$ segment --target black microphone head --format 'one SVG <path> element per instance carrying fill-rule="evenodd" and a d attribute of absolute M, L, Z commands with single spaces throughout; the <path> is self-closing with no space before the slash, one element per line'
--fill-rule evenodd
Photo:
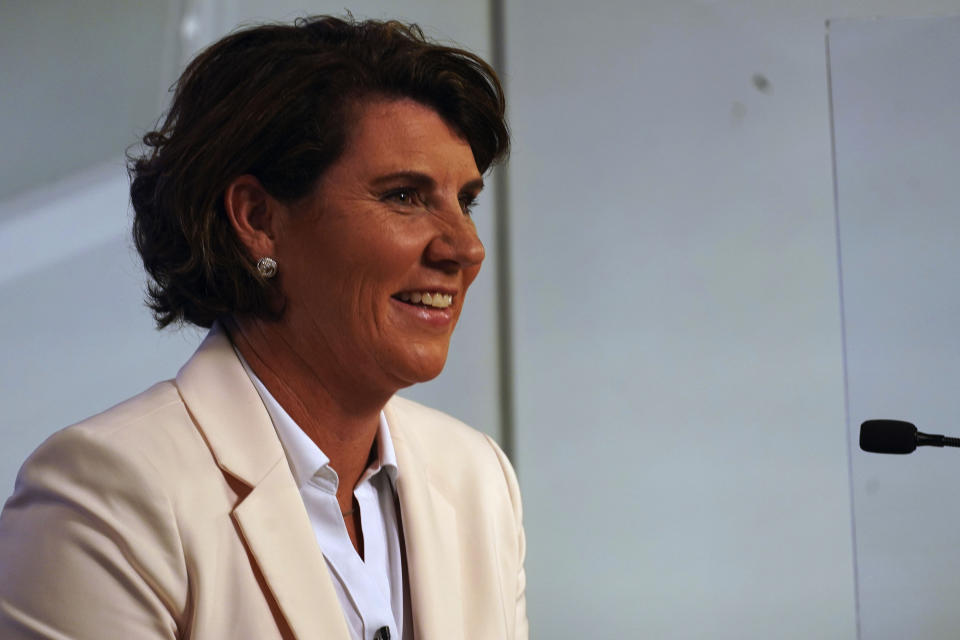
<path fill-rule="evenodd" d="M 913 452 L 917 447 L 917 439 L 918 429 L 911 423 L 903 421 L 881 419 L 862 422 L 859 441 L 861 449 L 868 452 L 898 454 L 905 454 Z"/>

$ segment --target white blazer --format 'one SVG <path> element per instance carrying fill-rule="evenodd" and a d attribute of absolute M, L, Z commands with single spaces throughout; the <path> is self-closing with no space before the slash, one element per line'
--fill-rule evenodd
<path fill-rule="evenodd" d="M 77 639 L 322 639 L 350 640 L 342 610 L 286 459 L 266 409 L 222 331 L 214 329 L 178 375 L 109 410 L 55 434 L 35 451 L 21 469 L 15 491 L 0 516 L 0 638 Z M 439 412 L 395 396 L 385 407 L 399 466 L 398 491 L 415 637 L 419 640 L 527 639 L 528 631 L 525 606 L 524 541 L 519 492 L 513 469 L 496 444 L 488 437 Z"/>

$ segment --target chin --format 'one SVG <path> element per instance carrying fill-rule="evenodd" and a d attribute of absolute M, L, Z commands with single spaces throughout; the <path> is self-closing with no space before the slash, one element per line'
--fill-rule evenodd
<path fill-rule="evenodd" d="M 447 359 L 447 352 L 445 348 L 441 353 L 420 353 L 414 358 L 403 363 L 398 363 L 394 370 L 399 373 L 397 377 L 406 382 L 405 387 L 432 380 L 442 373 Z"/>
<path fill-rule="evenodd" d="M 444 368 L 444 363 L 439 364 L 441 365 L 427 368 L 419 368 L 414 375 L 410 376 L 411 384 L 415 384 L 427 382 L 434 379 L 440 375 Z"/>

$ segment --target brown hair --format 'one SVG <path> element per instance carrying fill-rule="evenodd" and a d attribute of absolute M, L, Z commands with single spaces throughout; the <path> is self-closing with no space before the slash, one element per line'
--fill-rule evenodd
<path fill-rule="evenodd" d="M 232 230 L 223 205 L 224 190 L 238 175 L 253 174 L 273 197 L 288 203 L 306 196 L 323 172 L 342 155 L 351 123 L 351 105 L 377 96 L 414 99 L 436 110 L 469 144 L 481 173 L 506 156 L 509 144 L 503 90 L 493 68 L 473 53 L 428 41 L 416 25 L 324 17 L 300 19 L 291 25 L 264 25 L 238 31 L 211 45 L 188 65 L 176 85 L 172 105 L 161 126 L 143 137 L 146 153 L 130 159 L 131 197 L 134 212 L 133 239 L 151 280 L 147 288 L 147 301 L 159 328 L 184 321 L 208 328 L 221 315 L 236 313 L 271 314 L 271 284 L 258 276 L 253 261 Z"/>

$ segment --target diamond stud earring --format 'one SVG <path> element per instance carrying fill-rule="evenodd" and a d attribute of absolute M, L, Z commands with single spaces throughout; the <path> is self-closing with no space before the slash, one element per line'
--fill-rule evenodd
<path fill-rule="evenodd" d="M 261 257 L 257 262 L 257 272 L 265 279 L 269 279 L 274 277 L 279 269 L 277 263 L 272 257 Z"/>

